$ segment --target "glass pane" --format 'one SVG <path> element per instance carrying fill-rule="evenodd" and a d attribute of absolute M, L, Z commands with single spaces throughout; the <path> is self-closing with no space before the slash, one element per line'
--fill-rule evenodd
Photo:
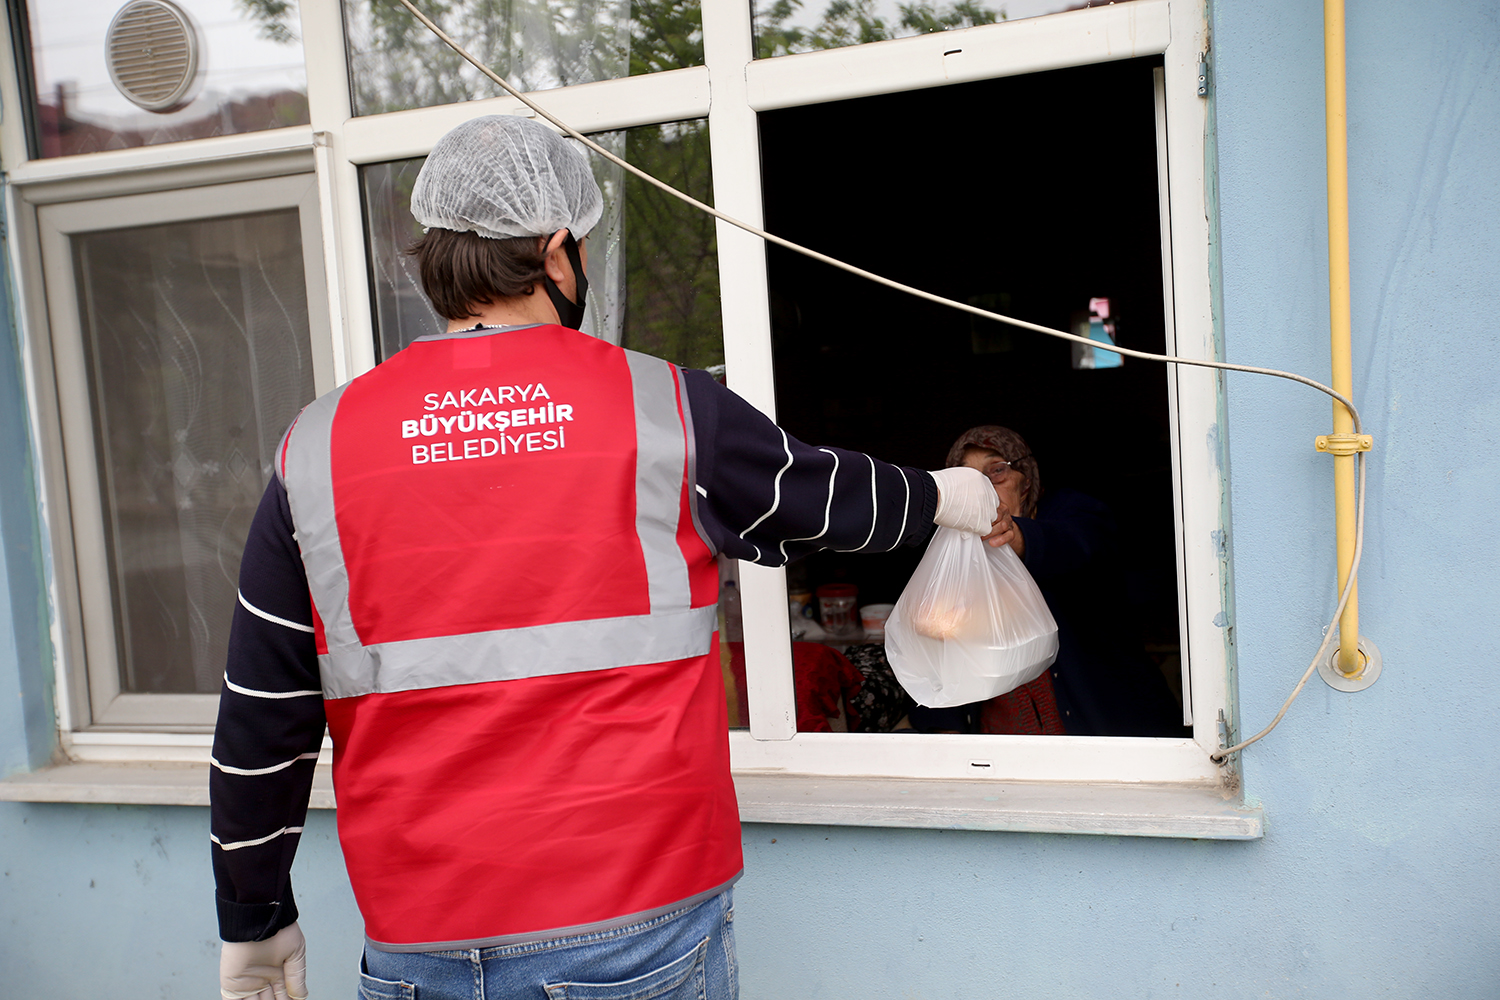
<path fill-rule="evenodd" d="M 425 157 L 364 166 L 360 170 L 366 214 L 367 240 L 378 357 L 388 358 L 422 335 L 443 331 L 447 324 L 431 307 L 422 290 L 415 261 L 404 252 L 423 234 L 409 210 L 412 189 Z"/>
<path fill-rule="evenodd" d="M 432 18 L 461 45 L 524 93 L 703 64 L 701 9 L 695 0 L 595 0 L 566 4 L 540 0 L 454 0 Z M 355 115 L 366 115 L 501 96 L 504 92 L 413 18 L 396 0 L 343 0 Z"/>
<path fill-rule="evenodd" d="M 295 0 L 31 0 L 29 20 L 37 95 L 37 125 L 41 156 L 50 157 L 256 131 L 309 123 L 306 81 Z"/>
<path fill-rule="evenodd" d="M 288 211 L 93 233 L 73 238 L 74 261 L 93 406 L 98 465 L 114 599 L 123 691 L 149 693 L 218 693 L 223 672 L 241 554 L 252 517 L 270 475 L 275 448 L 292 418 L 315 396 L 298 212 Z"/>
<path fill-rule="evenodd" d="M 728 725 L 729 729 L 749 729 L 749 707 L 743 619 L 739 587 L 739 562 L 720 555 L 719 559 L 720 581 L 718 612 L 720 661 L 725 690 Z"/>
<path fill-rule="evenodd" d="M 686 366 L 707 369 L 722 379 L 724 360 L 714 220 L 596 156 L 592 161 L 605 201 L 604 215 L 589 237 L 589 290 L 584 332 Z M 423 160 L 419 158 L 362 167 L 378 346 L 381 357 L 390 357 L 417 337 L 447 327 L 423 295 L 413 259 L 402 252 L 422 234 L 409 212 L 411 190 Z M 708 126 L 703 120 L 633 128 L 594 137 L 600 144 L 700 200 L 712 204 Z M 721 560 L 721 657 L 730 727 L 743 729 L 749 722 L 737 563 Z"/>
<path fill-rule="evenodd" d="M 723 340 L 715 220 L 638 178 L 619 171 L 624 181 L 625 301 L 630 304 L 623 316 L 623 346 L 690 367 L 707 369 L 723 376 Z M 627 130 L 627 161 L 703 202 L 713 204 L 708 126 L 705 120 Z"/>
<path fill-rule="evenodd" d="M 839 47 L 1033 17 L 1100 6 L 1126 0 L 1096 0 L 1090 3 L 1073 0 L 958 0 L 950 3 L 925 0 L 905 4 L 896 0 L 814 0 L 808 5 L 799 0 L 751 0 L 757 59 Z"/>
<path fill-rule="evenodd" d="M 584 332 L 676 363 L 723 373 L 723 342 L 714 220 L 596 156 L 592 161 L 606 203 L 603 217 L 589 237 L 589 290 Z M 410 195 L 422 158 L 362 167 L 379 353 L 387 358 L 423 334 L 443 329 L 447 324 L 433 312 L 421 290 L 413 259 L 403 253 L 421 234 L 409 211 Z M 705 202 L 712 202 L 707 122 L 701 120 L 635 128 L 593 137 L 626 159 Z"/>

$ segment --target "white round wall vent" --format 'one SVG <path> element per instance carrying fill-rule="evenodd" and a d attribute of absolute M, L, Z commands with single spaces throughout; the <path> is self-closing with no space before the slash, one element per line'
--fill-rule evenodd
<path fill-rule="evenodd" d="M 131 0 L 114 18 L 108 30 L 105 46 L 109 72 L 117 89 L 134 104 L 148 111 L 164 113 L 180 109 L 196 96 L 203 79 L 202 37 L 188 13 L 167 0 Z"/>

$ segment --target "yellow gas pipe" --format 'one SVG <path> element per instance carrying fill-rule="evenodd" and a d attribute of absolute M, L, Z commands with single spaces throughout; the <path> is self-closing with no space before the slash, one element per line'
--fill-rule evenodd
<path fill-rule="evenodd" d="M 1343 0 L 1325 0 L 1325 88 L 1331 362 L 1332 387 L 1347 398 L 1353 398 L 1351 335 L 1344 5 Z M 1355 494 L 1355 453 L 1371 449 L 1370 435 L 1355 435 L 1352 413 L 1336 400 L 1333 406 L 1333 434 L 1317 437 L 1316 448 L 1334 455 L 1338 587 L 1341 594 L 1347 581 L 1355 550 L 1356 513 Z M 1357 581 L 1339 621 L 1339 646 L 1336 657 L 1337 671 L 1352 678 L 1362 672 L 1367 658 L 1358 650 L 1359 628 Z"/>

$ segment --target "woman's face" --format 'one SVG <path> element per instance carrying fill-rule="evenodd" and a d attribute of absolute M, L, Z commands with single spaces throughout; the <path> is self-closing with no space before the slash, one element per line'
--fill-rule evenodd
<path fill-rule="evenodd" d="M 1023 502 L 1027 492 L 1028 482 L 1025 476 L 1013 468 L 994 450 L 976 447 L 965 448 L 962 465 L 980 470 L 989 478 L 997 493 L 1002 509 L 1014 516 L 1023 514 Z"/>

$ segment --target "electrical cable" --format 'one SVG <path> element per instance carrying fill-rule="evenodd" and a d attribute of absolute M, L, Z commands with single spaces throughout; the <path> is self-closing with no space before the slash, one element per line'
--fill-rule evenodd
<path fill-rule="evenodd" d="M 1358 479 L 1355 547 L 1351 564 L 1351 570 L 1329 626 L 1325 630 L 1324 638 L 1310 665 L 1304 673 L 1270 724 L 1254 736 L 1232 746 L 1222 748 L 1210 754 L 1210 758 L 1222 763 L 1230 755 L 1258 741 L 1270 733 L 1281 721 L 1320 663 L 1334 634 L 1335 628 L 1351 596 L 1357 580 L 1357 571 L 1361 560 L 1364 534 L 1364 507 L 1366 467 L 1364 453 L 1360 451 L 1357 455 Z M 1360 425 L 1356 416 L 1356 429 Z"/>
<path fill-rule="evenodd" d="M 1010 317 L 928 292 L 847 263 L 768 232 L 711 207 L 624 160 L 542 108 L 473 56 L 408 0 L 398 0 L 431 32 L 506 92 L 542 118 L 601 157 L 668 194 L 713 217 L 781 247 L 890 288 L 936 304 L 1059 339 L 1098 347 L 1099 343 L 1090 338 Z M 1363 452 L 1357 453 L 1359 471 L 1356 512 L 1356 541 L 1348 579 L 1317 655 L 1270 725 L 1250 739 L 1210 754 L 1217 763 L 1268 734 L 1282 719 L 1320 662 L 1355 586 L 1362 554 L 1365 514 L 1365 460 Z M 1305 376 L 1276 369 L 1150 353 L 1112 345 L 1107 350 L 1126 356 L 1165 363 L 1265 375 L 1301 383 L 1328 395 L 1346 408 L 1354 421 L 1355 434 L 1363 434 L 1361 416 L 1351 400 L 1330 387 Z"/>

